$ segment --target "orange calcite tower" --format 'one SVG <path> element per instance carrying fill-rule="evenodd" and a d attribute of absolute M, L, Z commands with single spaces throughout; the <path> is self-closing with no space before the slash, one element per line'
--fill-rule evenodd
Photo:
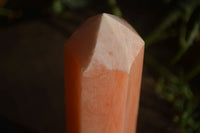
<path fill-rule="evenodd" d="M 64 50 L 64 60 L 66 100 L 66 115 L 67 133 L 136 133 L 136 128 L 140 89 L 142 71 L 144 48 L 144 42 L 134 29 L 126 22 L 118 17 L 104 13 L 90 18 L 76 30 L 66 43 Z"/>

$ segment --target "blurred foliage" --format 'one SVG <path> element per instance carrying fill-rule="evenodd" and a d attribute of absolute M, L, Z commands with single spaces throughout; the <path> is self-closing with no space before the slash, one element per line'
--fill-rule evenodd
<path fill-rule="evenodd" d="M 199 101 L 199 97 L 196 97 L 194 94 L 186 81 L 187 76 L 185 76 L 181 73 L 176 75 L 173 73 L 167 68 L 161 65 L 155 58 L 150 55 L 146 55 L 145 62 L 145 63 L 157 73 L 160 75 L 155 89 L 158 95 L 162 98 L 171 103 L 176 113 L 174 116 L 173 121 L 179 124 L 183 133 L 199 133 L 200 129 L 200 116 L 199 109 L 200 111 Z"/>
<path fill-rule="evenodd" d="M 54 13 L 59 14 L 63 12 L 65 8 L 66 9 L 67 8 L 71 9 L 75 10 L 73 9 L 78 9 L 86 7 L 92 3 L 92 2 L 96 2 L 93 0 L 54 0 L 53 3 L 53 5 L 52 5 Z M 107 0 L 107 4 L 108 4 L 107 6 L 111 9 L 111 13 L 116 15 L 118 16 L 122 16 L 122 13 L 118 5 L 116 0 Z"/>
<path fill-rule="evenodd" d="M 185 73 L 181 71 L 183 69 L 178 63 L 188 51 L 190 47 L 194 45 L 195 40 L 199 37 L 200 31 L 200 0 L 162 0 L 171 7 L 168 14 L 160 24 L 147 36 L 145 40 L 147 49 L 151 49 L 151 45 L 159 44 L 159 41 L 168 39 L 172 38 L 178 38 L 179 42 L 177 52 L 174 52 L 174 57 L 168 60 L 163 63 L 156 58 L 151 55 L 147 54 L 145 57 L 145 64 L 154 70 L 158 75 L 158 79 L 157 84 L 156 91 L 160 97 L 166 100 L 171 103 L 176 113 L 174 116 L 174 121 L 180 125 L 182 132 L 187 133 L 200 133 L 200 110 L 199 95 L 195 95 L 190 86 L 190 82 L 197 76 L 200 74 L 200 63 L 193 67 L 189 72 Z M 196 58 L 197 62 L 200 59 Z"/>
<path fill-rule="evenodd" d="M 179 42 L 181 47 L 180 50 L 179 50 L 171 61 L 172 64 L 175 64 L 183 55 L 193 43 L 195 39 L 199 34 L 200 22 L 200 1 L 198 0 L 187 0 L 179 1 L 181 0 L 176 0 L 172 2 L 175 2 L 176 8 L 173 9 L 159 26 L 145 39 L 146 41 L 146 47 L 162 39 L 165 39 L 171 36 L 171 35 L 178 36 L 179 36 Z M 168 31 L 175 31 L 179 31 L 179 34 L 178 32 L 174 34 Z M 175 24 L 178 25 L 176 28 L 172 26 Z M 192 26 L 192 27 L 189 26 L 193 25 Z"/>
<path fill-rule="evenodd" d="M 22 15 L 20 11 L 15 11 L 8 9 L 4 8 L 4 7 L 8 1 L 9 0 L 0 0 L 0 16 L 6 17 L 9 21 L 14 19 L 17 18 L 18 18 Z"/>
<path fill-rule="evenodd" d="M 82 8 L 88 6 L 88 4 L 92 1 L 90 0 L 54 0 L 53 3 L 53 11 L 57 14 L 62 13 L 62 12 L 65 8 L 76 9 Z"/>
<path fill-rule="evenodd" d="M 122 17 L 122 13 L 119 6 L 118 5 L 116 0 L 108 0 L 108 4 L 109 4 L 112 11 L 111 10 L 112 14 Z"/>

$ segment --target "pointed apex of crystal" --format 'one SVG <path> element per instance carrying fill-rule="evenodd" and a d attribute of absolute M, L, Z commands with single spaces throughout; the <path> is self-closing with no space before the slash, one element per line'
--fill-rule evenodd
<path fill-rule="evenodd" d="M 126 21 L 119 17 L 106 13 L 101 14 L 90 18 L 77 29 L 71 37 L 68 42 L 69 46 L 77 52 L 75 52 L 79 57 L 79 62 L 83 68 L 84 71 L 87 72 L 94 69 L 98 63 L 98 66 L 103 66 L 110 70 L 118 70 L 125 71 L 129 73 L 133 62 L 135 58 L 144 46 L 144 42 L 135 30 Z"/>
<path fill-rule="evenodd" d="M 135 58 L 143 47 L 144 47 L 144 42 L 134 29 L 125 21 L 118 17 L 110 14 L 104 13 L 101 15 L 100 26 L 99 24 L 98 34 L 96 40 L 95 48 L 90 62 L 85 72 L 91 70 L 96 67 L 97 62 L 99 66 L 103 66 L 110 70 L 118 70 L 125 71 L 129 73 L 131 68 L 131 66 Z"/>

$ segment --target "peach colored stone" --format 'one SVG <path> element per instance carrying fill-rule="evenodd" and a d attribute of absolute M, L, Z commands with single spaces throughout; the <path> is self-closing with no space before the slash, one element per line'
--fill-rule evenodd
<path fill-rule="evenodd" d="M 141 76 L 142 72 L 144 48 L 144 42 L 132 27 L 126 22 L 118 17 L 104 13 L 90 18 L 76 30 L 67 42 L 64 49 L 65 79 L 66 101 L 66 110 L 67 132 L 70 133 L 136 133 L 136 128 L 140 90 Z"/>

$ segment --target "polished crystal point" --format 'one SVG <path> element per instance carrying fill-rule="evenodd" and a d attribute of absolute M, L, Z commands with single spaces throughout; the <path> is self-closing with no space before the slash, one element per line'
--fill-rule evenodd
<path fill-rule="evenodd" d="M 64 59 L 66 103 L 66 110 L 67 132 L 70 133 L 136 133 L 136 128 L 139 99 L 143 61 L 144 47 L 144 42 L 138 34 L 127 22 L 120 18 L 109 14 L 104 13 L 90 18 L 77 29 L 72 35 L 67 42 L 64 49 Z"/>

